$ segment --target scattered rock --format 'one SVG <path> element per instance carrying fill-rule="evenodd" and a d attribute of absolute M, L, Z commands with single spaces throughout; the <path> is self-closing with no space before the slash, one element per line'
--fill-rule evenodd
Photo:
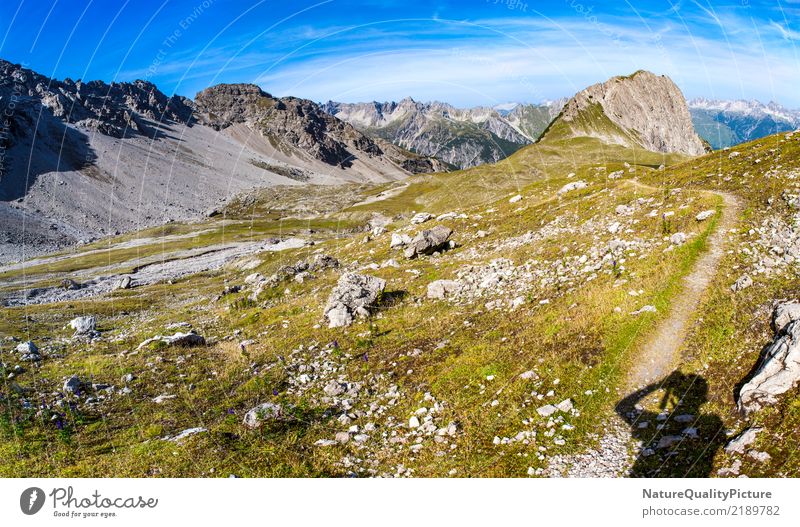
<path fill-rule="evenodd" d="M 254 429 L 263 426 L 264 423 L 277 421 L 283 419 L 283 408 L 278 404 L 266 402 L 268 403 L 263 403 L 251 409 L 245 414 L 243 422 L 246 427 L 250 429 Z"/>
<path fill-rule="evenodd" d="M 74 395 L 78 395 L 84 391 L 88 384 L 84 381 L 80 379 L 77 375 L 72 375 L 64 382 L 63 387 L 63 392 Z"/>
<path fill-rule="evenodd" d="M 662 436 L 659 440 L 657 444 L 656 449 L 665 449 L 670 447 L 679 442 L 684 438 L 682 436 L 672 435 L 665 435 L 667 436 Z"/>
<path fill-rule="evenodd" d="M 752 286 L 753 282 L 752 278 L 748 275 L 744 274 L 736 280 L 734 284 L 730 287 L 732 291 L 737 292 L 743 290 Z"/>
<path fill-rule="evenodd" d="M 625 205 L 618 205 L 615 210 L 616 215 L 621 215 L 628 216 L 633 214 L 635 209 L 631 206 Z"/>
<path fill-rule="evenodd" d="M 670 243 L 675 246 L 679 246 L 685 243 L 687 238 L 686 234 L 682 232 L 677 232 L 672 234 L 670 238 Z"/>
<path fill-rule="evenodd" d="M 394 249 L 397 248 L 403 247 L 411 243 L 412 239 L 409 235 L 405 234 L 397 233 L 392 233 L 390 244 L 390 248 Z"/>
<path fill-rule="evenodd" d="M 114 289 L 118 289 L 125 290 L 130 289 L 132 284 L 132 278 L 129 276 L 124 276 L 119 279 L 119 281 L 115 284 Z"/>
<path fill-rule="evenodd" d="M 576 190 L 582 189 L 588 186 L 586 182 L 582 180 L 571 182 L 563 186 L 558 192 L 558 194 L 564 194 Z"/>
<path fill-rule="evenodd" d="M 716 212 L 715 210 L 707 210 L 700 212 L 696 217 L 696 221 L 700 222 L 704 221 L 713 216 Z"/>
<path fill-rule="evenodd" d="M 736 459 L 730 467 L 724 467 L 718 470 L 717 473 L 718 475 L 723 477 L 734 476 L 738 476 L 740 473 L 742 463 L 740 459 Z"/>
<path fill-rule="evenodd" d="M 62 289 L 69 291 L 77 290 L 81 287 L 78 283 L 71 279 L 63 279 L 60 284 Z"/>
<path fill-rule="evenodd" d="M 767 452 L 751 450 L 747 453 L 748 457 L 760 463 L 765 463 L 771 460 L 771 456 Z"/>
<path fill-rule="evenodd" d="M 749 427 L 729 442 L 725 447 L 725 452 L 729 454 L 743 454 L 748 447 L 755 442 L 758 434 L 764 429 L 760 427 Z"/>
<path fill-rule="evenodd" d="M 427 297 L 430 299 L 443 299 L 458 292 L 461 288 L 460 282 L 453 280 L 437 280 L 430 283 L 427 288 Z"/>
<path fill-rule="evenodd" d="M 566 413 L 571 411 L 573 409 L 574 405 L 571 399 L 565 399 L 556 405 L 557 409 L 561 411 Z"/>
<path fill-rule="evenodd" d="M 323 389 L 324 393 L 330 397 L 334 397 L 342 394 L 347 391 L 347 384 L 333 380 L 332 379 Z"/>
<path fill-rule="evenodd" d="M 428 221 L 433 218 L 432 214 L 424 212 L 415 214 L 410 221 L 413 224 L 420 224 Z"/>
<path fill-rule="evenodd" d="M 16 352 L 20 354 L 20 360 L 28 362 L 38 362 L 42 360 L 42 358 L 38 348 L 32 341 L 28 341 L 19 344 L 15 347 Z"/>
<path fill-rule="evenodd" d="M 336 327 L 348 326 L 352 323 L 356 314 L 365 316 L 369 314 L 367 309 L 373 305 L 385 289 L 386 281 L 380 278 L 354 273 L 347 273 L 341 276 L 337 285 L 330 294 L 324 313 L 331 328 Z"/>
<path fill-rule="evenodd" d="M 39 350 L 37 346 L 31 341 L 28 341 L 21 343 L 16 346 L 16 352 L 24 355 L 27 354 L 38 354 Z"/>
<path fill-rule="evenodd" d="M 655 306 L 651 305 L 645 305 L 638 310 L 630 313 L 632 315 L 637 315 L 645 313 L 653 313 L 657 312 L 657 310 Z"/>
<path fill-rule="evenodd" d="M 539 415 L 543 417 L 547 417 L 555 413 L 558 409 L 557 407 L 550 404 L 539 407 L 536 411 Z"/>
<path fill-rule="evenodd" d="M 172 437 L 167 439 L 169 441 L 179 443 L 185 439 L 194 435 L 207 432 L 207 428 L 198 427 L 194 428 L 191 428 L 184 430 L 178 434 Z"/>
<path fill-rule="evenodd" d="M 325 269 L 329 269 L 338 268 L 340 264 L 339 260 L 329 255 L 323 254 L 316 254 L 308 264 L 308 269 L 312 271 L 319 271 Z"/>

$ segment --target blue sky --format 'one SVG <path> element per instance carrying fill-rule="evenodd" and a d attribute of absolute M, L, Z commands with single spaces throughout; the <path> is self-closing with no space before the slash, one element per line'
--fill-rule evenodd
<path fill-rule="evenodd" d="M 571 95 L 589 84 L 642 68 L 671 76 L 688 97 L 770 99 L 791 107 L 800 107 L 800 0 L 769 2 L 734 0 L 726 2 L 689 1 L 595 2 L 588 0 L 466 0 L 462 1 L 368 0 L 261 1 L 253 0 L 5 0 L 0 3 L 0 57 L 27 66 L 47 76 L 126 81 L 142 78 L 156 83 L 164 92 L 191 96 L 206 86 L 221 82 L 256 82 L 273 95 L 295 95 L 319 101 L 397 100 L 408 95 L 420 100 L 443 100 L 460 106 L 491 105 L 508 101 L 536 102 Z"/>

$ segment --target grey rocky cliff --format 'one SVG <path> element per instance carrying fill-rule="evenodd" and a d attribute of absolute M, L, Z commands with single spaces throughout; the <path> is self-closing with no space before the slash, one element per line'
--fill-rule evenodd
<path fill-rule="evenodd" d="M 632 75 L 614 77 L 605 82 L 593 85 L 576 94 L 565 106 L 557 120 L 568 125 L 590 115 L 597 121 L 592 109 L 599 105 L 603 113 L 619 130 L 615 130 L 611 127 L 572 127 L 572 133 L 576 136 L 586 135 L 596 137 L 607 142 L 632 146 L 637 145 L 654 152 L 675 153 L 697 156 L 706 153 L 706 146 L 694 129 L 686 101 L 680 90 L 669 77 L 656 75 L 647 71 L 638 71 Z"/>

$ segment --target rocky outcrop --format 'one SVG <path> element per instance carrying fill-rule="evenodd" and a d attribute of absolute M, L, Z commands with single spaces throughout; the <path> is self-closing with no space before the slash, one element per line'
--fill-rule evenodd
<path fill-rule="evenodd" d="M 650 151 L 668 153 L 680 153 L 692 156 L 703 155 L 706 151 L 706 145 L 695 131 L 685 98 L 673 81 L 665 76 L 659 76 L 647 71 L 638 71 L 632 75 L 614 77 L 607 81 L 593 85 L 576 94 L 565 106 L 543 138 L 594 137 L 608 143 L 626 146 L 638 146 Z"/>
<path fill-rule="evenodd" d="M 324 315 L 328 322 L 330 328 L 350 325 L 356 316 L 369 316 L 369 308 L 373 306 L 385 288 L 386 282 L 380 278 L 354 273 L 346 273 L 340 277 L 337 285 L 331 293 L 324 311 Z"/>
<path fill-rule="evenodd" d="M 205 89 L 197 94 L 194 100 L 200 121 L 219 131 L 236 123 L 248 123 L 265 136 L 279 142 L 285 142 L 306 152 L 313 157 L 331 165 L 350 166 L 358 151 L 361 155 L 376 156 L 382 154 L 380 148 L 371 140 L 358 132 L 349 125 L 325 113 L 312 101 L 290 97 L 278 99 L 263 91 L 257 85 L 243 84 L 221 84 Z"/>
<path fill-rule="evenodd" d="M 800 381 L 800 302 L 780 303 L 775 309 L 773 315 L 773 327 L 775 334 L 773 341 L 764 351 L 755 374 L 739 391 L 738 406 L 739 412 L 746 416 L 766 406 L 778 403 L 780 396 L 796 387 Z"/>

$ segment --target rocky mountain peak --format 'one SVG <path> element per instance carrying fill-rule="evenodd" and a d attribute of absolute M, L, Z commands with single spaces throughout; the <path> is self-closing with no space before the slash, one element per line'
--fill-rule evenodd
<path fill-rule="evenodd" d="M 218 130 L 258 117 L 267 108 L 276 104 L 277 100 L 254 84 L 219 84 L 200 91 L 195 97 L 195 104 L 199 119 L 204 123 Z"/>
<path fill-rule="evenodd" d="M 631 75 L 615 77 L 584 89 L 567 102 L 558 118 L 545 137 L 554 133 L 558 136 L 585 136 L 594 137 L 610 143 L 631 146 L 639 146 L 651 151 L 669 153 L 681 153 L 694 156 L 703 154 L 707 148 L 694 130 L 689 110 L 684 97 L 680 90 L 669 77 L 656 75 L 648 71 L 640 70 Z"/>

